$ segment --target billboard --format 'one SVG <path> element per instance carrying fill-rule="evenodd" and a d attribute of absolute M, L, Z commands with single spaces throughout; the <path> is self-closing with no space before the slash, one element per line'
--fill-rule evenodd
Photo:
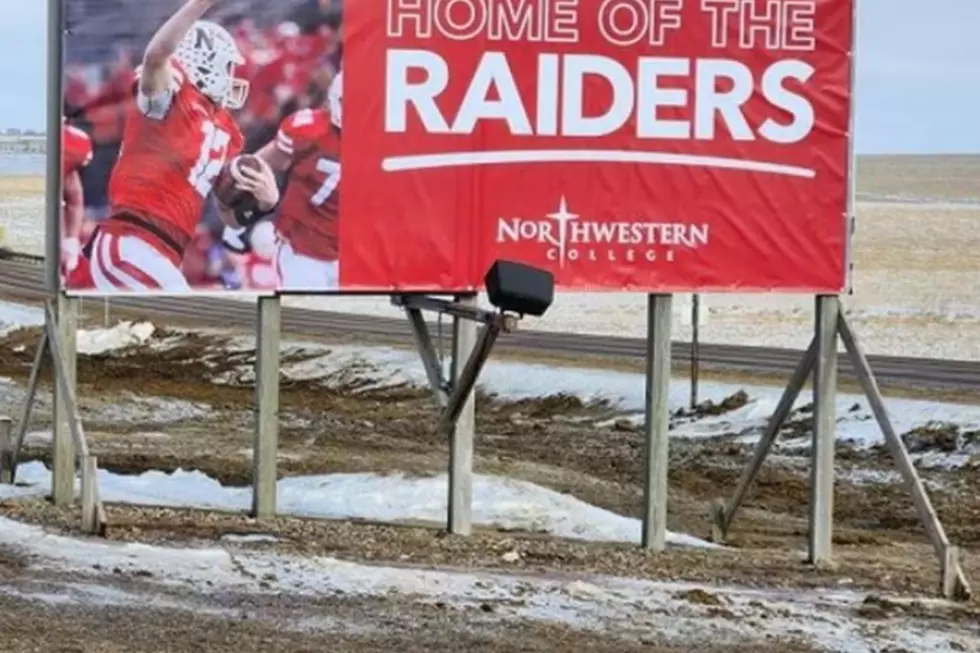
<path fill-rule="evenodd" d="M 853 0 L 344 0 L 164 0 L 66 0 L 65 124 L 90 136 L 90 163 L 69 170 L 70 138 L 65 137 L 66 205 L 73 187 L 82 211 L 64 211 L 62 259 L 67 290 L 104 293 L 226 291 L 347 292 L 464 291 L 480 288 L 484 272 L 497 259 L 517 260 L 553 271 L 559 290 L 691 292 L 758 291 L 838 292 L 845 286 L 848 240 Z"/>

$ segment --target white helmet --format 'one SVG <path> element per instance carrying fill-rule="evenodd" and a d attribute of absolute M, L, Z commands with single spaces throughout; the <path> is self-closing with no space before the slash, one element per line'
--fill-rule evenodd
<path fill-rule="evenodd" d="M 328 89 L 327 98 L 330 116 L 332 123 L 339 129 L 341 128 L 342 118 L 343 73 L 342 69 L 336 75 L 332 81 Z"/>
<path fill-rule="evenodd" d="M 235 68 L 244 64 L 245 60 L 230 33 L 218 24 L 210 21 L 198 20 L 190 28 L 178 46 L 175 56 L 192 82 L 201 92 L 219 105 L 234 110 L 243 108 L 248 95 L 249 83 L 234 76 Z"/>

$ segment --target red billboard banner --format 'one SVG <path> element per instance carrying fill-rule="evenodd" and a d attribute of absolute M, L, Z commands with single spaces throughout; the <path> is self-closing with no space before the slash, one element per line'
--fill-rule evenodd
<path fill-rule="evenodd" d="M 479 287 L 483 272 L 498 258 L 518 260 L 554 271 L 559 289 L 578 290 L 836 292 L 845 285 L 848 227 L 853 2 L 845 0 L 348 0 L 345 11 L 344 184 L 340 229 L 340 278 L 343 289 L 453 290 Z"/>
<path fill-rule="evenodd" d="M 498 258 L 523 262 L 553 271 L 560 290 L 839 292 L 844 286 L 847 268 L 853 0 L 167 0 L 66 0 L 61 261 L 64 288 L 75 293 L 311 292 L 332 293 L 454 292 L 480 289 L 484 273 Z"/>

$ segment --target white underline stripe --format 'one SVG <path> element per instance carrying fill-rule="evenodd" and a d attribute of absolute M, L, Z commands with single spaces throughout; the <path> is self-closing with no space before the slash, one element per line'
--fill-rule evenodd
<path fill-rule="evenodd" d="M 814 169 L 769 162 L 720 157 L 654 152 L 607 150 L 512 150 L 508 151 L 485 151 L 441 153 L 388 157 L 382 160 L 381 169 L 392 172 L 437 168 L 522 163 L 578 162 L 599 163 L 641 163 L 729 169 L 807 178 L 813 178 L 817 175 Z"/>

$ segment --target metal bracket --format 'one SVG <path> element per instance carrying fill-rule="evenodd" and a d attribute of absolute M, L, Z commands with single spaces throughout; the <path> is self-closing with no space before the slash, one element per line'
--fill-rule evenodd
<path fill-rule="evenodd" d="M 469 293 L 455 301 L 420 295 L 399 295 L 390 297 L 392 304 L 405 310 L 422 360 L 428 382 L 440 411 L 437 432 L 448 440 L 449 448 L 447 531 L 454 534 L 469 535 L 472 527 L 473 453 L 475 426 L 473 393 L 478 379 L 500 334 L 516 328 L 519 318 L 514 315 L 477 308 L 475 294 Z M 429 324 L 424 320 L 423 311 L 435 312 L 440 316 L 447 314 L 453 316 L 453 359 L 448 379 L 432 338 Z"/>
<path fill-rule="evenodd" d="M 402 308 L 406 311 L 418 349 L 420 353 L 428 382 L 438 405 L 443 412 L 439 424 L 440 431 L 452 432 L 466 399 L 472 391 L 500 333 L 516 330 L 519 319 L 514 315 L 463 305 L 450 300 L 420 295 L 396 295 L 391 297 L 392 305 Z M 478 336 L 475 348 L 467 360 L 457 381 L 447 377 L 443 369 L 428 324 L 423 317 L 423 311 L 430 311 L 480 323 L 483 327 Z"/>
<path fill-rule="evenodd" d="M 448 397 L 439 422 L 439 431 L 447 435 L 451 434 L 457 422 L 466 401 L 476 384 L 480 373 L 485 365 L 502 330 L 501 323 L 495 321 L 483 326 L 478 336 L 476 344 Z"/>
<path fill-rule="evenodd" d="M 391 297 L 391 304 L 408 310 L 429 311 L 478 322 L 484 324 L 499 323 L 502 331 L 511 331 L 515 329 L 519 320 L 517 316 L 460 304 L 451 300 L 422 295 L 395 295 Z"/>

